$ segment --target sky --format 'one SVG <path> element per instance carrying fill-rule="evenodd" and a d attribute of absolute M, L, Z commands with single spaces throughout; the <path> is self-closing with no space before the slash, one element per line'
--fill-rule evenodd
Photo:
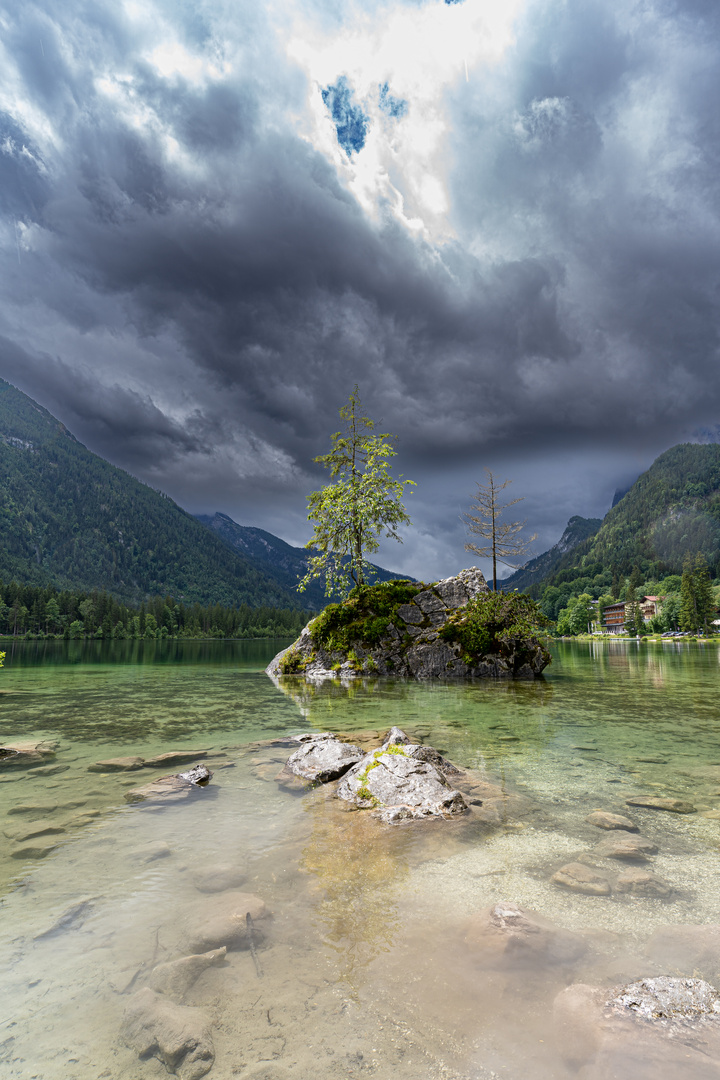
<path fill-rule="evenodd" d="M 53 412 L 90 448 L 197 513 L 223 512 L 301 545 L 311 537 L 305 498 L 329 479 L 313 458 L 328 451 L 342 405 L 357 382 L 364 411 L 395 438 L 394 471 L 414 481 L 403 545 L 385 542 L 376 561 L 398 572 L 435 580 L 482 561 L 467 551 L 466 513 L 486 467 L 522 502 L 508 512 L 537 534 L 533 554 L 557 542 L 570 515 L 600 516 L 661 451 L 681 441 L 720 441 L 719 305 L 720 301 L 720 7 L 715 0 L 360 0 L 231 0 L 77 0 L 0 2 L 0 374 Z"/>

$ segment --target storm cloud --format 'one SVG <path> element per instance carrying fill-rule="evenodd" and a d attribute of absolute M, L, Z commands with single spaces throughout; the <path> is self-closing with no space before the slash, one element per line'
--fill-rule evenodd
<path fill-rule="evenodd" d="M 713 3 L 657 1 L 634 7 L 612 0 L 569 5 L 560 0 L 363 2 L 338 8 L 322 3 L 67 3 L 8 6 L 0 50 L 0 373 L 58 415 L 83 442 L 196 512 L 222 511 L 302 544 L 309 536 L 304 496 L 323 480 L 311 458 L 324 451 L 355 381 L 367 411 L 398 437 L 398 470 L 418 482 L 405 547 L 383 549 L 383 563 L 427 578 L 450 573 L 468 562 L 461 516 L 486 465 L 512 479 L 540 548 L 556 542 L 570 514 L 604 514 L 614 493 L 674 442 L 716 434 L 720 410 L 718 343 L 720 291 L 720 21 Z"/>

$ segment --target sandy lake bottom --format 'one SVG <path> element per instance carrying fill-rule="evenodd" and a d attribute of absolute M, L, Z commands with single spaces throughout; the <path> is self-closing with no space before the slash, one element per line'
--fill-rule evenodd
<path fill-rule="evenodd" d="M 720 923 L 720 658 L 715 645 L 557 644 L 547 677 L 530 684 L 424 685 L 387 681 L 351 686 L 275 686 L 261 670 L 282 642 L 113 650 L 101 645 L 16 646 L 0 675 L 0 742 L 51 740 L 58 744 L 53 757 L 34 767 L 0 770 L 0 950 L 0 1075 L 8 1080 L 156 1080 L 169 1072 L 153 1055 L 141 1061 L 121 1036 L 125 1011 L 158 966 L 189 954 L 197 930 L 238 896 L 261 898 L 269 914 L 255 919 L 255 957 L 247 947 L 233 948 L 184 991 L 181 1004 L 204 1011 L 216 1056 L 209 1080 L 334 1080 L 369 1077 L 404 1080 L 547 1080 L 607 1075 L 568 1061 L 553 1024 L 553 1000 L 576 982 L 609 988 L 654 974 L 701 975 L 720 988 L 720 961 L 675 954 L 673 968 L 647 946 L 659 926 Z M 347 813 L 329 786 L 300 795 L 283 790 L 274 779 L 290 752 L 270 740 L 306 730 L 383 734 L 394 723 L 506 795 L 458 820 L 383 826 L 364 812 Z M 667 899 L 626 894 L 588 895 L 561 888 L 549 880 L 562 865 L 579 860 L 614 880 L 628 865 L 597 856 L 593 849 L 609 835 L 584 820 L 595 809 L 629 816 L 657 849 L 643 865 L 674 890 Z M 99 760 L 132 754 L 144 758 L 187 747 L 207 750 L 214 780 L 194 797 L 172 806 L 126 803 L 125 794 L 161 773 L 144 768 L 125 773 L 88 771 Z M 497 904 L 518 905 L 584 942 L 575 956 L 538 952 L 500 956 L 477 945 L 472 922 Z M 693 803 L 695 813 L 679 814 L 626 805 L 636 795 L 671 797 Z M 630 1058 L 607 1077 L 637 1075 Z M 691 1059 L 686 1080 L 711 1077 Z M 654 1065 L 656 1080 L 679 1074 Z"/>

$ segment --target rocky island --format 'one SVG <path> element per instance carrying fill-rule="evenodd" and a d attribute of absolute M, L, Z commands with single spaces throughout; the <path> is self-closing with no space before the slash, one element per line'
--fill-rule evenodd
<path fill-rule="evenodd" d="M 294 644 L 277 655 L 266 670 L 271 677 L 294 675 L 310 680 L 378 675 L 421 679 L 486 677 L 527 679 L 537 677 L 550 662 L 550 655 L 537 635 L 544 618 L 532 600 L 522 595 L 490 591 L 481 570 L 473 566 L 455 576 L 430 584 L 399 580 L 355 588 L 343 603 L 330 605 L 306 626 Z"/>

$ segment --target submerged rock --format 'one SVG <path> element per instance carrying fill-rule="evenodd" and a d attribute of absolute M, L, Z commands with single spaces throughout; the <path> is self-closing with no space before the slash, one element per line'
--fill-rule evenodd
<path fill-rule="evenodd" d="M 428 585 L 403 580 L 367 586 L 338 606 L 332 606 L 306 626 L 294 644 L 275 657 L 266 670 L 271 677 L 296 674 L 310 680 L 349 678 L 371 674 L 421 679 L 482 677 L 509 678 L 535 678 L 551 660 L 534 632 L 510 637 L 506 634 L 508 619 L 502 615 L 489 633 L 487 650 L 480 653 L 460 644 L 461 633 L 453 616 L 467 606 L 467 615 L 478 616 L 471 602 L 490 594 L 482 572 L 474 566 L 451 578 Z M 338 612 L 347 614 L 340 638 L 327 621 L 339 618 Z M 481 635 L 471 635 L 472 640 L 480 640 Z"/>
<path fill-rule="evenodd" d="M 224 961 L 227 950 L 224 946 L 205 953 L 191 955 L 156 966 L 150 975 L 149 986 L 153 990 L 171 997 L 181 1002 L 186 994 L 194 984 L 202 973 L 210 967 L 219 965 Z"/>
<path fill-rule="evenodd" d="M 623 834 L 617 834 L 604 839 L 593 849 L 596 855 L 606 858 L 645 861 L 648 855 L 657 853 L 658 849 L 654 843 L 640 836 Z"/>
<path fill-rule="evenodd" d="M 142 757 L 136 756 L 125 756 L 98 761 L 88 766 L 88 771 L 93 772 L 103 772 L 101 773 L 135 771 L 143 768 L 145 761 Z"/>
<path fill-rule="evenodd" d="M 188 949 L 195 954 L 224 947 L 231 949 L 250 949 L 247 917 L 249 913 L 254 929 L 256 945 L 264 936 L 263 926 L 270 914 L 263 900 L 254 894 L 235 892 L 218 894 L 196 905 L 186 918 L 183 928 L 183 938 Z"/>
<path fill-rule="evenodd" d="M 664 899 L 672 895 L 674 891 L 672 886 L 654 873 L 642 868 L 629 868 L 619 875 L 616 882 L 616 888 L 618 892 L 638 896 Z"/>
<path fill-rule="evenodd" d="M 209 1019 L 202 1010 L 173 1003 L 164 996 L 146 987 L 133 995 L 124 1015 L 121 1031 L 121 1036 L 126 1044 L 136 1051 L 140 1058 L 153 1056 L 159 1059 L 171 1073 L 178 1075 L 183 1080 L 197 1080 L 211 1070 L 214 1060 L 214 1050 Z"/>
<path fill-rule="evenodd" d="M 236 889 L 243 884 L 247 876 L 247 870 L 244 864 L 230 863 L 223 863 L 207 866 L 203 866 L 196 871 L 193 876 L 193 883 L 198 891 L 204 893 L 216 893 L 225 891 L 229 889 Z"/>
<path fill-rule="evenodd" d="M 461 793 L 451 788 L 445 777 L 445 772 L 460 774 L 458 770 L 431 747 L 396 741 L 366 755 L 345 774 L 338 787 L 337 796 L 363 809 L 372 809 L 375 815 L 388 824 L 411 818 L 446 817 L 464 813 L 469 807 Z M 394 729 L 396 739 L 405 734 Z"/>
<path fill-rule="evenodd" d="M 511 903 L 498 903 L 490 908 L 482 910 L 469 920 L 465 941 L 477 958 L 489 966 L 553 964 L 564 964 L 573 962 L 585 953 L 587 944 L 580 935 L 560 928 L 533 911 L 521 908 Z"/>
<path fill-rule="evenodd" d="M 182 800 L 191 796 L 201 788 L 208 784 L 213 774 L 205 765 L 199 764 L 187 772 L 161 777 L 139 788 L 135 788 L 125 793 L 125 800 L 132 803 L 146 801 L 170 802 Z"/>
<path fill-rule="evenodd" d="M 586 822 L 596 827 L 606 830 L 622 830 L 632 832 L 638 832 L 638 826 L 630 819 L 622 815 L 615 814 L 602 810 L 595 810 L 586 817 Z"/>
<path fill-rule="evenodd" d="M 550 879 L 552 883 L 576 892 L 592 895 L 609 895 L 611 891 L 610 884 L 605 876 L 583 864 L 575 862 L 561 867 Z"/>

